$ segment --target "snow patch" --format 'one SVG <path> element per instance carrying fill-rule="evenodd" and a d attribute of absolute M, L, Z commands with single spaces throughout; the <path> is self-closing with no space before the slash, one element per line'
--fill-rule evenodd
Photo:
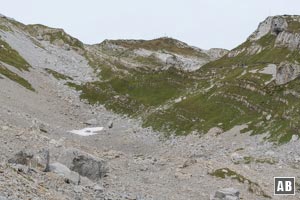
<path fill-rule="evenodd" d="M 76 134 L 82 136 L 90 136 L 94 135 L 99 134 L 99 131 L 101 131 L 105 128 L 101 127 L 94 127 L 90 128 L 86 128 L 79 130 L 73 130 L 68 132 L 71 133 Z"/>

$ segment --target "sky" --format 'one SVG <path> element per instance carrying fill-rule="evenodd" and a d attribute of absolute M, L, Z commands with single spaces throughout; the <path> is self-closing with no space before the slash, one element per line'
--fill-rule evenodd
<path fill-rule="evenodd" d="M 221 48 L 232 49 L 247 39 L 247 38 L 267 16 L 273 15 L 290 14 L 296 14 L 300 15 L 300 0 L 83 0 L 42 0 L 0 0 L 1 7 L 0 13 L 26 24 L 43 24 L 52 27 L 59 28 L 63 28 L 66 32 L 87 44 L 92 44 L 99 43 L 106 39 L 152 39 L 165 36 L 175 38 L 197 47 L 207 49 L 216 47 Z"/>

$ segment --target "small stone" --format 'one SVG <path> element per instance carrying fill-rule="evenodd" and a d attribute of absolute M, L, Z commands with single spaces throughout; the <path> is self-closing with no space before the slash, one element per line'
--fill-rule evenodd
<path fill-rule="evenodd" d="M 217 127 L 214 127 L 210 129 L 207 134 L 210 135 L 216 136 L 221 134 L 222 132 L 223 134 L 223 130 L 221 128 Z"/>
<path fill-rule="evenodd" d="M 197 161 L 196 159 L 189 159 L 187 160 L 186 160 L 180 168 L 185 168 L 190 166 L 198 162 Z"/>
<path fill-rule="evenodd" d="M 2 130 L 5 131 L 6 131 L 10 128 L 7 126 L 2 126 Z"/>
<path fill-rule="evenodd" d="M 96 184 L 93 189 L 95 190 L 93 191 L 102 192 L 104 191 L 104 188 L 97 184 Z"/>
<path fill-rule="evenodd" d="M 90 125 L 95 126 L 93 125 L 98 125 L 98 120 L 96 119 L 89 119 L 91 120 L 87 120 L 85 123 L 86 125 Z"/>
<path fill-rule="evenodd" d="M 225 189 L 221 189 L 215 192 L 215 195 L 210 199 L 213 200 L 237 200 L 241 199 L 239 197 L 240 193 L 239 190 L 232 188 L 223 188 Z"/>
<path fill-rule="evenodd" d="M 38 34 L 37 39 L 40 41 L 44 40 L 44 39 L 40 34 L 39 36 Z"/>
<path fill-rule="evenodd" d="M 113 121 L 109 121 L 107 125 L 107 126 L 109 129 L 113 128 Z"/>
<path fill-rule="evenodd" d="M 231 154 L 231 160 L 234 164 L 238 164 L 244 161 L 243 155 L 242 157 L 240 154 L 239 154 L 235 152 L 236 153 Z"/>
<path fill-rule="evenodd" d="M 266 116 L 266 120 L 270 121 L 269 120 L 271 119 L 272 115 L 270 114 Z"/>
<path fill-rule="evenodd" d="M 186 180 L 191 178 L 192 176 L 192 174 L 183 172 L 179 170 L 178 169 L 176 173 L 175 171 L 175 178 L 179 179 L 180 180 Z"/>
<path fill-rule="evenodd" d="M 69 51 L 71 50 L 70 45 L 68 44 L 64 44 L 63 47 L 64 50 Z"/>
<path fill-rule="evenodd" d="M 266 152 L 265 155 L 268 156 L 274 156 L 275 154 L 275 152 L 270 150 Z"/>
<path fill-rule="evenodd" d="M 299 136 L 297 135 L 293 135 L 291 139 L 291 142 L 294 142 L 298 140 L 299 138 Z"/>
<path fill-rule="evenodd" d="M 82 191 L 83 191 L 81 186 L 76 185 L 75 187 L 74 185 L 74 192 L 77 193 L 82 193 Z"/>
<path fill-rule="evenodd" d="M 0 200 L 9 200 L 5 197 L 0 195 Z"/>

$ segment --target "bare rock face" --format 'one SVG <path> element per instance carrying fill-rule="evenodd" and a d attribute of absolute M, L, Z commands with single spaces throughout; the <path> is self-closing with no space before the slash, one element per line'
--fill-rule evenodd
<path fill-rule="evenodd" d="M 180 59 L 175 56 L 171 56 L 166 59 L 166 64 L 170 66 L 179 66 L 183 65 L 183 63 Z"/>
<path fill-rule="evenodd" d="M 287 62 L 283 62 L 278 66 L 276 74 L 276 84 L 281 85 L 289 82 L 293 80 L 298 77 L 299 77 L 300 73 L 300 65 L 298 64 L 291 63 Z"/>
<path fill-rule="evenodd" d="M 283 31 L 287 29 L 288 25 L 287 20 L 281 17 L 274 17 L 271 22 L 271 33 L 277 35 Z"/>
<path fill-rule="evenodd" d="M 271 17 L 268 17 L 267 19 L 260 23 L 258 28 L 249 38 L 250 41 L 254 41 L 259 39 L 266 35 L 266 34 L 271 33 L 275 35 L 277 35 L 287 29 L 288 25 L 286 19 L 281 16 L 275 16 Z"/>
<path fill-rule="evenodd" d="M 93 156 L 75 149 L 71 148 L 72 149 L 68 149 L 62 153 L 58 160 L 58 161 L 66 166 L 71 170 L 76 172 L 82 176 L 83 176 L 95 181 L 100 179 L 106 175 L 108 171 L 107 166 L 105 161 L 101 159 L 99 159 Z"/>
<path fill-rule="evenodd" d="M 222 57 L 229 52 L 228 50 L 219 48 L 212 48 L 206 51 L 206 52 L 211 58 L 215 60 L 220 58 Z"/>
<path fill-rule="evenodd" d="M 275 43 L 275 47 L 286 47 L 292 50 L 300 49 L 300 34 L 298 33 L 292 33 L 284 31 L 280 33 L 279 33 L 276 39 Z"/>

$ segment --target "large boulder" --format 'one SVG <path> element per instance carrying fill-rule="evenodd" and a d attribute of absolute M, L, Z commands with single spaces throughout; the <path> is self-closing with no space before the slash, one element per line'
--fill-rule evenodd
<path fill-rule="evenodd" d="M 217 190 L 214 195 L 209 199 L 211 200 L 240 200 L 239 196 L 240 194 L 239 190 L 232 188 L 226 188 L 218 190 Z"/>
<path fill-rule="evenodd" d="M 23 151 L 16 153 L 14 157 L 8 160 L 9 163 L 13 164 L 17 164 L 29 166 L 30 168 L 34 168 L 39 170 L 41 171 L 45 171 L 45 172 L 49 171 L 49 164 L 50 158 L 49 151 L 44 149 L 37 152 Z"/>
<path fill-rule="evenodd" d="M 277 85 L 281 85 L 289 82 L 295 79 L 300 76 L 300 65 L 298 64 L 286 62 L 282 62 L 278 67 L 276 73 L 276 83 Z"/>
<path fill-rule="evenodd" d="M 71 170 L 76 172 L 83 176 L 95 181 L 99 180 L 107 174 L 108 170 L 106 161 L 102 160 L 84 152 L 80 151 L 76 149 L 70 148 L 71 149 L 67 149 L 59 156 L 58 161 L 59 162 L 65 165 Z"/>
<path fill-rule="evenodd" d="M 74 184 L 78 185 L 80 182 L 80 175 L 76 172 L 71 171 L 68 167 L 60 163 L 51 163 L 49 166 L 49 171 L 57 174 L 64 177 L 66 180 L 67 181 L 73 184 Z"/>

